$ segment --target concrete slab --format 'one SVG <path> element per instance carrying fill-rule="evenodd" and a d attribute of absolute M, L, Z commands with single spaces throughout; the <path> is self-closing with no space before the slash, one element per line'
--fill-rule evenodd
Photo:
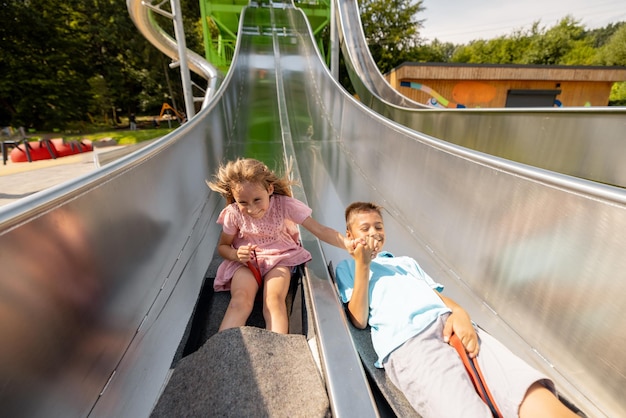
<path fill-rule="evenodd" d="M 68 181 L 97 169 L 94 159 L 94 152 L 105 153 L 121 147 L 115 146 L 55 159 L 14 163 L 9 160 L 6 165 L 0 165 L 0 207 L 32 194 Z"/>

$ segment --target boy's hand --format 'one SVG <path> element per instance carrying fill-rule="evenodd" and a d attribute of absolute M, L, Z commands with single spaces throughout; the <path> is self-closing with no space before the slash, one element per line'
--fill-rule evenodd
<path fill-rule="evenodd" d="M 370 259 L 369 250 L 364 240 L 360 239 L 356 239 L 358 240 L 354 240 L 354 248 L 351 254 L 355 260 L 355 261 L 368 264 Z"/>
<path fill-rule="evenodd" d="M 375 258 L 378 252 L 378 243 L 379 241 L 376 237 L 370 236 L 365 237 L 354 240 L 354 250 L 351 254 L 355 259 L 355 261 L 362 262 L 369 265 L 370 261 Z"/>
<path fill-rule="evenodd" d="M 479 345 L 478 337 L 468 314 L 463 309 L 454 309 L 447 319 L 444 327 L 443 336 L 445 342 L 449 342 L 452 334 L 455 333 L 462 343 L 468 353 L 470 358 L 473 358 L 477 356 L 480 348 Z"/>

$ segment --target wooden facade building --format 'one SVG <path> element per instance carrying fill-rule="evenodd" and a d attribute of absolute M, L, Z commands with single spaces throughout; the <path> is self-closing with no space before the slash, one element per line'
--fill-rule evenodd
<path fill-rule="evenodd" d="M 405 63 L 384 75 L 388 82 L 404 95 L 417 102 L 445 107 L 490 108 L 515 107 L 577 106 L 607 106 L 612 86 L 615 82 L 626 81 L 626 67 L 565 66 L 514 65 L 504 64 Z"/>

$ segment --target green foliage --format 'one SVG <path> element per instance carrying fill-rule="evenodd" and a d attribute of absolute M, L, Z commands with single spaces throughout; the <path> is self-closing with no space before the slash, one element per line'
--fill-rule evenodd
<path fill-rule="evenodd" d="M 500 37 L 489 41 L 483 40 L 472 41 L 468 45 L 457 48 L 452 56 L 450 61 L 454 62 L 504 64 L 518 62 L 524 59 L 524 52 L 528 47 L 531 40 L 518 33 L 511 37 Z"/>
<path fill-rule="evenodd" d="M 626 66 L 626 24 L 620 26 L 601 48 L 598 52 L 598 60 L 602 65 L 613 66 Z"/>
<path fill-rule="evenodd" d="M 613 34 L 599 50 L 597 56 L 598 61 L 601 65 L 612 66 L 626 66 L 626 24 L 622 24 Z M 613 84 L 609 100 L 609 105 L 622 106 L 626 106 L 626 81 Z"/>
<path fill-rule="evenodd" d="M 450 61 L 454 62 L 475 63 L 553 65 L 593 65 L 597 63 L 595 43 L 600 42 L 600 37 L 604 32 L 595 32 L 593 36 L 589 35 L 581 24 L 571 16 L 565 16 L 557 25 L 548 29 L 539 26 L 539 22 L 535 22 L 530 29 L 523 31 L 517 30 L 510 35 L 488 40 L 477 40 L 457 48 Z"/>
<path fill-rule="evenodd" d="M 442 42 L 436 39 L 428 45 L 419 45 L 412 48 L 411 49 L 408 54 L 413 62 L 449 62 L 454 53 L 457 48 L 454 44 L 447 42 Z"/>
<path fill-rule="evenodd" d="M 577 21 L 570 16 L 563 19 L 555 26 L 545 31 L 544 30 L 532 34 L 530 44 L 527 49 L 521 62 L 523 64 L 555 65 L 564 64 L 564 57 L 569 56 L 574 48 L 584 48 L 588 45 L 591 46 L 589 41 L 583 39 L 584 35 L 584 27 Z"/>
<path fill-rule="evenodd" d="M 424 21 L 416 19 L 417 13 L 424 10 L 423 0 L 365 0 L 360 3 L 360 10 L 364 33 L 373 58 L 381 72 L 386 72 L 403 62 L 409 60 L 411 49 L 419 44 L 419 29 Z"/>
<path fill-rule="evenodd" d="M 615 83 L 612 87 L 611 93 L 609 99 L 609 106 L 626 106 L 626 81 L 623 82 Z"/>
<path fill-rule="evenodd" d="M 584 39 L 572 42 L 570 50 L 560 57 L 559 64 L 562 65 L 596 65 L 597 63 L 596 57 L 597 51 L 594 49 L 589 41 Z"/>
<path fill-rule="evenodd" d="M 59 4 L 51 2 L 38 2 L 38 9 L 32 3 L 21 0 L 6 0 L 1 3 L 3 23 L 0 27 L 0 55 L 3 59 L 0 65 L 0 72 L 3 76 L 0 80 L 0 123 L 5 124 L 41 126 L 45 124 L 57 125 L 69 120 L 82 117 L 89 100 L 86 90 L 89 61 L 85 55 L 75 52 L 81 50 L 81 41 L 85 39 L 84 29 L 80 22 L 80 16 L 75 10 L 81 8 L 81 2 L 69 0 Z"/>
<path fill-rule="evenodd" d="M 40 0 L 36 2 L 21 0 L 3 0 L 0 4 L 0 13 L 3 17 L 0 32 L 0 126 L 11 125 L 43 130 L 55 128 L 63 129 L 72 122 L 105 120 L 114 122 L 113 115 L 148 112 L 157 113 L 165 100 L 175 106 L 177 98 L 182 103 L 179 70 L 168 68 L 168 59 L 141 35 L 129 17 L 125 2 L 117 0 Z M 195 0 L 182 0 L 186 8 L 186 26 L 194 26 L 199 16 L 199 3 Z M 201 37 L 189 29 L 187 39 L 188 46 L 201 49 Z M 172 28 L 172 21 L 165 21 L 164 28 Z"/>
<path fill-rule="evenodd" d="M 611 23 L 606 26 L 607 27 L 599 28 L 587 31 L 586 36 L 591 40 L 593 48 L 599 48 L 606 44 L 613 35 L 620 27 L 626 24 L 623 22 L 618 22 L 616 23 Z"/>
<path fill-rule="evenodd" d="M 172 131 L 179 126 L 176 122 L 172 128 L 167 127 L 163 127 L 155 129 L 139 129 L 135 131 L 124 130 L 104 131 L 96 133 L 72 135 L 65 135 L 63 136 L 65 140 L 80 140 L 87 139 L 93 141 L 101 140 L 106 138 L 115 140 L 118 145 L 130 145 L 154 139 L 164 136 Z"/>

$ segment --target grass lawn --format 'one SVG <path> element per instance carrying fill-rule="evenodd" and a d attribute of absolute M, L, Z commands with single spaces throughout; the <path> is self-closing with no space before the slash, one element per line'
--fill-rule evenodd
<path fill-rule="evenodd" d="M 147 117 L 137 117 L 137 130 L 132 131 L 128 128 L 128 124 L 123 125 L 107 130 L 102 130 L 101 127 L 93 126 L 82 127 L 81 133 L 77 130 L 72 133 L 68 131 L 62 133 L 60 129 L 56 129 L 52 132 L 40 133 L 30 129 L 28 138 L 31 142 L 46 138 L 52 139 L 57 138 L 62 138 L 66 140 L 80 140 L 87 139 L 93 142 L 107 138 L 116 141 L 118 145 L 131 145 L 158 138 L 164 136 L 180 126 L 179 122 L 175 120 L 169 121 L 161 121 L 159 127 L 155 128 L 152 124 L 154 117 L 151 116 Z"/>
<path fill-rule="evenodd" d="M 175 129 L 175 127 L 170 128 L 164 127 L 159 128 L 139 129 L 134 131 L 126 130 L 114 130 L 89 134 L 71 135 L 64 135 L 63 137 L 68 140 L 75 140 L 88 139 L 92 141 L 97 141 L 106 138 L 110 138 L 116 140 L 119 145 L 131 145 L 164 136 Z"/>

